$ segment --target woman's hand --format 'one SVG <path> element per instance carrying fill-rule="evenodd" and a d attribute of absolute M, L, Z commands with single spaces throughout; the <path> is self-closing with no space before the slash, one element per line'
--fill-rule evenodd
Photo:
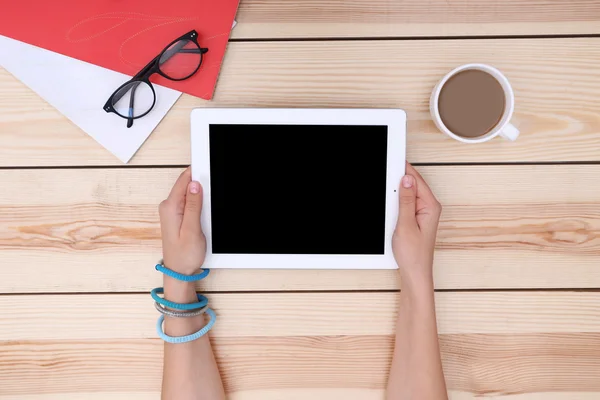
<path fill-rule="evenodd" d="M 433 256 L 439 220 L 441 213 L 441 206 L 422 177 L 408 162 L 406 168 L 406 174 L 403 178 L 400 187 L 400 195 L 399 216 L 392 243 L 394 255 L 400 271 L 402 282 L 407 283 L 422 282 L 425 278 L 425 282 L 432 282 Z"/>
<path fill-rule="evenodd" d="M 433 256 L 437 230 L 441 211 L 441 206 L 421 176 L 411 165 L 407 164 L 407 171 L 400 186 L 400 203 L 399 216 L 393 240 L 394 255 L 399 267 L 402 287 L 399 297 L 399 314 L 396 331 L 395 348 L 388 382 L 387 399 L 448 399 L 443 373 L 436 321 L 434 288 L 433 281 Z"/>
<path fill-rule="evenodd" d="M 203 192 L 200 183 L 191 181 L 191 172 L 189 168 L 180 175 L 167 199 L 160 204 L 159 208 L 162 236 L 164 265 L 172 270 L 187 275 L 191 275 L 201 268 L 206 256 L 206 240 L 201 228 L 200 220 L 202 208 Z M 194 341 L 176 344 L 166 343 L 164 349 L 164 357 L 162 399 L 225 399 L 224 389 L 207 334 Z M 178 280 L 164 275 L 164 298 L 177 303 L 192 303 L 197 302 L 196 283 Z M 198 331 L 206 324 L 205 314 L 189 318 L 175 318 L 167 316 L 164 323 L 164 332 L 171 336 L 186 336 Z"/>
<path fill-rule="evenodd" d="M 163 262 L 166 267 L 183 274 L 191 275 L 199 270 L 204 262 L 206 253 L 206 240 L 202 231 L 200 219 L 202 209 L 203 193 L 201 185 L 197 182 L 191 180 L 191 171 L 189 167 L 179 177 L 166 200 L 160 203 L 159 209 L 163 249 Z"/>

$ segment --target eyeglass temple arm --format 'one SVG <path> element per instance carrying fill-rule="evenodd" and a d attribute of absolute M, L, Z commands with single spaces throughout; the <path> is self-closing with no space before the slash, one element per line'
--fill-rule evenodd
<path fill-rule="evenodd" d="M 192 49 L 182 49 L 178 52 L 183 53 L 199 53 L 204 54 L 208 52 L 208 48 L 203 48 L 197 49 L 199 48 L 194 48 Z"/>
<path fill-rule="evenodd" d="M 186 49 L 182 48 L 189 42 L 185 41 L 180 41 L 170 48 L 165 51 L 162 55 L 159 62 L 163 64 L 171 58 L 176 54 L 179 53 L 204 54 L 208 52 L 208 48 L 196 48 Z"/>
<path fill-rule="evenodd" d="M 133 124 L 133 118 L 134 102 L 135 94 L 136 90 L 140 83 L 136 82 L 132 87 L 131 92 L 129 106 L 127 122 L 127 128 L 130 128 Z"/>

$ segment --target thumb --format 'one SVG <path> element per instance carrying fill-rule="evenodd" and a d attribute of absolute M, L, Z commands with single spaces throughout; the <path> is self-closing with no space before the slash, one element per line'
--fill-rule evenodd
<path fill-rule="evenodd" d="M 188 184 L 185 200 L 185 205 L 182 226 L 182 230 L 194 234 L 200 234 L 202 233 L 200 220 L 203 201 L 203 193 L 202 186 L 197 181 L 193 181 Z"/>
<path fill-rule="evenodd" d="M 410 175 L 405 175 L 402 179 L 400 187 L 399 208 L 399 212 L 397 228 L 402 227 L 410 227 L 417 226 L 416 219 L 416 179 Z"/>

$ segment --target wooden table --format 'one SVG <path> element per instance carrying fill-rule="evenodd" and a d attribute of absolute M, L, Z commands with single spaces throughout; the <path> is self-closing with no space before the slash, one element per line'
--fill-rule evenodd
<path fill-rule="evenodd" d="M 0 400 L 159 399 L 162 347 L 153 330 L 156 316 L 148 291 L 162 282 L 152 265 L 161 256 L 157 207 L 189 159 L 189 111 L 195 107 L 230 106 L 285 107 L 401 107 L 409 113 L 408 157 L 426 177 L 444 206 L 435 267 L 439 326 L 446 377 L 453 399 L 493 398 L 498 399 L 590 400 L 600 398 L 600 64 L 600 0 L 327 0 L 243 0 L 213 102 L 208 102 L 184 95 L 127 167 L 5 71 L 0 69 L 0 338 Z M 199 288 L 208 294 L 220 319 L 211 334 L 228 393 L 236 400 L 312 399 L 382 400 L 390 358 L 399 284 L 394 271 L 249 271 L 217 270 Z M 466 62 L 492 63 L 506 73 L 516 90 L 516 122 L 523 132 L 516 144 L 497 139 L 474 147 L 454 142 L 436 131 L 426 106 L 434 83 L 453 67 Z"/>

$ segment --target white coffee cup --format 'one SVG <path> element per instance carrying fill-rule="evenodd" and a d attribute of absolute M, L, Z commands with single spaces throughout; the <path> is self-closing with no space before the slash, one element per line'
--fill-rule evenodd
<path fill-rule="evenodd" d="M 443 77 L 435 87 L 430 99 L 430 110 L 432 118 L 439 130 L 445 133 L 449 136 L 461 142 L 468 143 L 480 143 L 488 141 L 499 135 L 507 139 L 512 141 L 516 140 L 520 133 L 518 129 L 510 123 L 514 110 L 514 92 L 507 78 L 497 69 L 491 66 L 483 64 L 466 64 L 456 68 Z M 494 128 L 484 135 L 472 138 L 463 137 L 452 132 L 446 127 L 441 118 L 439 110 L 439 98 L 441 90 L 448 80 L 455 75 L 466 70 L 480 70 L 489 73 L 499 82 L 503 89 L 505 97 L 505 107 L 503 115 L 499 122 Z"/>

